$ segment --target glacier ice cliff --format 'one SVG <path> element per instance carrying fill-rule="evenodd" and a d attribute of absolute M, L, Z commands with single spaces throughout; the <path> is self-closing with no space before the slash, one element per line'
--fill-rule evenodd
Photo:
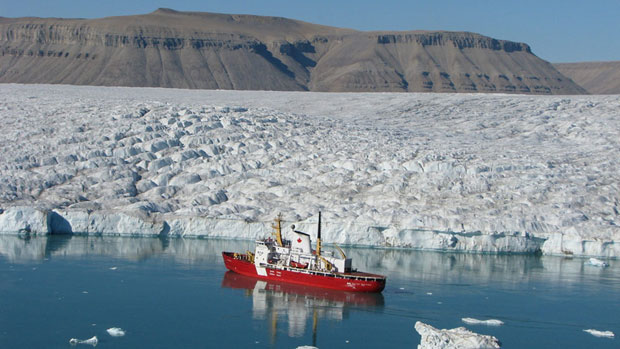
<path fill-rule="evenodd" d="M 31 85 L 1 85 L 0 116 L 4 131 L 0 136 L 0 234 L 94 234 L 211 237 L 252 239 L 269 235 L 272 217 L 282 211 L 286 222 L 310 233 L 316 231 L 316 212 L 324 212 L 324 239 L 327 243 L 490 253 L 535 253 L 615 258 L 620 255 L 618 219 L 620 207 L 620 136 L 620 96 L 526 96 L 510 95 L 358 93 L 342 94 L 280 92 L 206 91 Z"/>

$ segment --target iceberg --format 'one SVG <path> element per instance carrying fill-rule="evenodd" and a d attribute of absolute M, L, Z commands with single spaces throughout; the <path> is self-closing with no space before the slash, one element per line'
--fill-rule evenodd
<path fill-rule="evenodd" d="M 493 336 L 477 334 L 462 327 L 451 329 L 437 329 L 430 325 L 417 321 L 415 325 L 415 329 L 422 337 L 417 349 L 455 349 L 466 348 L 470 349 L 481 348 L 501 348 L 501 343 L 497 338 Z"/>
<path fill-rule="evenodd" d="M 620 101 L 617 96 L 544 96 L 392 93 L 372 94 L 357 93 L 341 94 L 240 91 L 204 91 L 7 84 L 0 86 L 0 117 L 5 125 L 0 140 L 0 234 L 74 234 L 254 239 L 269 234 L 271 219 L 281 211 L 287 223 L 303 228 L 314 225 L 319 209 L 325 214 L 325 241 L 341 244 L 485 253 L 538 253 L 591 258 L 617 258 L 620 254 L 620 226 L 617 201 L 620 176 L 620 121 L 617 117 Z"/>

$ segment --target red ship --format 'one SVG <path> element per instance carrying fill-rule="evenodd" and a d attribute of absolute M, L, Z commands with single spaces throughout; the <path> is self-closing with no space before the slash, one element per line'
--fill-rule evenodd
<path fill-rule="evenodd" d="M 331 253 L 321 253 L 321 215 L 319 211 L 316 251 L 312 249 L 310 235 L 291 228 L 296 237 L 292 241 L 282 240 L 281 215 L 276 218 L 274 228 L 275 239 L 269 238 L 256 241 L 255 253 L 248 251 L 244 253 L 226 252 L 222 253 L 226 268 L 236 273 L 261 279 L 338 290 L 361 292 L 380 292 L 384 289 L 386 282 L 386 277 L 381 275 L 359 272 L 351 268 L 351 259 L 346 257 L 343 251 L 337 247 L 342 257 L 338 257 Z"/>

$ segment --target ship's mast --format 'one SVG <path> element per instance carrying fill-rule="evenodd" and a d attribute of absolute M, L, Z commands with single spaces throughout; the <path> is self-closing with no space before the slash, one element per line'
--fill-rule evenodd
<path fill-rule="evenodd" d="M 283 246 L 282 239 L 281 229 L 282 215 L 280 212 L 275 220 L 276 225 L 272 224 L 272 228 L 276 231 L 273 234 L 275 235 L 277 244 L 281 247 Z"/>
<path fill-rule="evenodd" d="M 317 245 L 316 254 L 317 258 L 325 264 L 325 268 L 330 271 L 331 271 L 333 267 L 332 263 L 325 258 L 321 256 L 321 212 L 319 211 L 318 219 L 317 238 Z"/>
<path fill-rule="evenodd" d="M 318 217 L 317 244 L 316 255 L 320 257 L 321 255 L 321 212 L 319 211 Z"/>

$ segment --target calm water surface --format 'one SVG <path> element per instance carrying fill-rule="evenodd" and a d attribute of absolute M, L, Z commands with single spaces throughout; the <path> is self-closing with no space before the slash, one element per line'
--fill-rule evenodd
<path fill-rule="evenodd" d="M 582 331 L 591 328 L 611 331 L 620 336 L 620 263 L 616 260 L 604 269 L 583 264 L 587 260 L 554 257 L 473 255 L 397 250 L 344 248 L 358 269 L 388 275 L 387 287 L 381 295 L 356 294 L 261 282 L 226 272 L 220 255 L 221 251 L 243 251 L 253 248 L 253 243 L 221 240 L 173 239 L 64 236 L 26 238 L 0 235 L 0 348 L 67 348 L 70 338 L 86 339 L 96 335 L 99 340 L 98 347 L 203 348 L 215 347 L 292 348 L 302 345 L 313 345 L 323 348 L 395 347 L 415 348 L 421 339 L 413 327 L 418 320 L 439 328 L 467 327 L 475 332 L 497 336 L 506 348 L 619 348 L 619 339 L 598 338 Z M 463 324 L 462 317 L 502 320 L 506 325 L 496 327 Z M 125 337 L 110 337 L 105 329 L 119 327 L 127 331 Z"/>

